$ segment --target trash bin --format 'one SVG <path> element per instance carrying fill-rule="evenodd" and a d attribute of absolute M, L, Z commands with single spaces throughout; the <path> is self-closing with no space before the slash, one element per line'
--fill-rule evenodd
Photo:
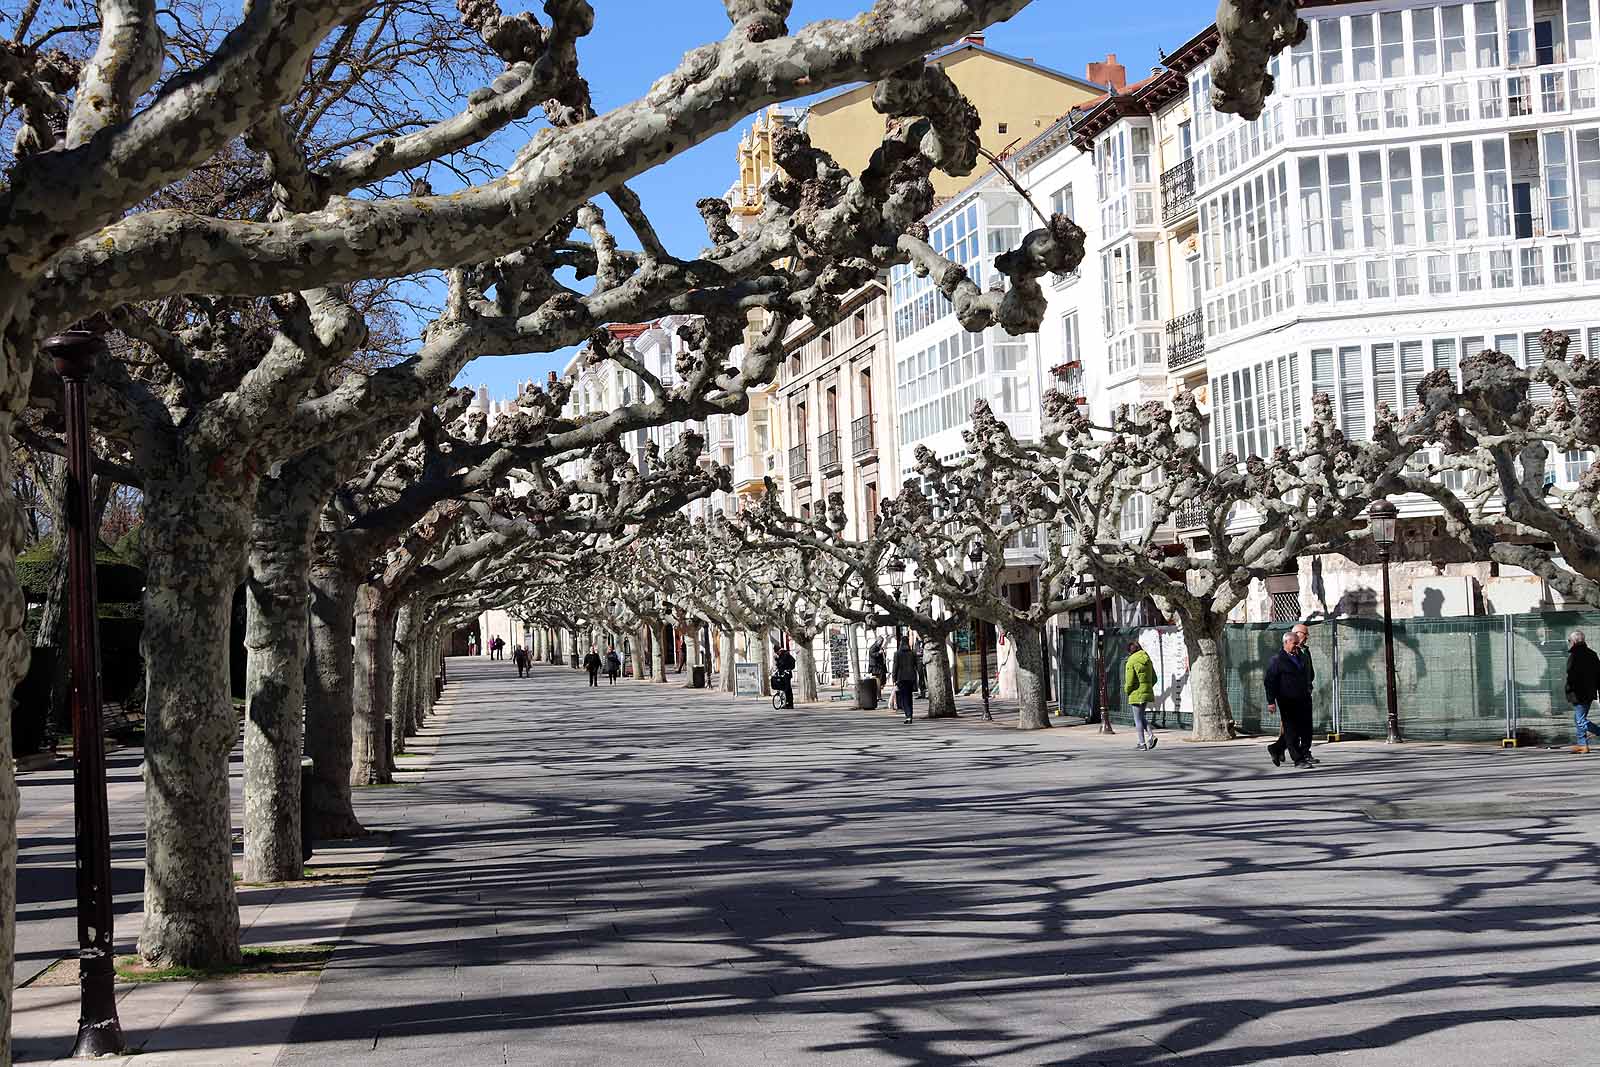
<path fill-rule="evenodd" d="M 705 688 L 707 685 L 707 668 L 701 665 L 697 665 L 692 668 L 691 688 Z"/>
<path fill-rule="evenodd" d="M 314 759 L 304 756 L 301 761 L 300 785 L 301 795 L 301 839 L 303 860 L 309 860 L 313 854 L 314 842 L 311 829 L 310 806 L 310 794 L 313 788 L 314 768 Z"/>
<path fill-rule="evenodd" d="M 858 681 L 856 685 L 856 699 L 858 709 L 867 710 L 877 709 L 879 697 L 878 688 L 876 680 L 870 677 Z"/>

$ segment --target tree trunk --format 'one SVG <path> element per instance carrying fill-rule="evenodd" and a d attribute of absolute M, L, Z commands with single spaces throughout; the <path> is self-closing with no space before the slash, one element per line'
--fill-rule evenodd
<path fill-rule="evenodd" d="M 298 496 L 292 486 L 270 479 L 262 488 L 252 532 L 246 588 L 247 632 L 246 716 L 244 746 L 244 881 L 283 881 L 300 878 L 302 870 L 300 763 L 303 751 L 308 629 L 308 596 L 312 537 L 323 502 Z"/>
<path fill-rule="evenodd" d="M 361 585 L 356 595 L 355 620 L 354 687 L 352 693 L 353 721 L 353 744 L 350 780 L 353 786 L 392 783 L 390 752 L 385 742 L 385 724 L 388 717 L 391 691 L 393 611 L 385 602 L 382 588 L 369 582 Z"/>
<path fill-rule="evenodd" d="M 1192 739 L 1198 741 L 1223 741 L 1235 736 L 1222 661 L 1226 616 L 1207 612 L 1196 617 L 1180 616 L 1189 662 L 1189 670 L 1183 693 L 1183 699 L 1192 715 Z"/>
<path fill-rule="evenodd" d="M 770 639 L 771 631 L 764 628 L 755 635 L 759 643 L 759 651 L 757 659 L 759 666 L 760 692 L 762 696 L 772 696 L 771 688 L 772 658 L 773 654 Z"/>
<path fill-rule="evenodd" d="M 734 665 L 736 656 L 735 651 L 735 636 L 733 630 L 725 630 L 721 632 L 722 661 L 720 679 L 720 688 L 724 693 L 735 693 L 736 679 Z"/>
<path fill-rule="evenodd" d="M 420 658 L 416 647 L 418 627 L 416 623 L 414 601 L 408 600 L 395 613 L 392 646 L 392 673 L 391 704 L 393 724 L 393 750 L 396 755 L 405 751 L 405 738 L 416 734 L 420 717 L 417 707 L 417 670 Z"/>
<path fill-rule="evenodd" d="M 670 627 L 668 623 L 659 621 L 654 624 L 655 647 L 654 668 L 654 682 L 663 683 L 667 681 L 667 666 L 668 646 L 670 639 Z"/>
<path fill-rule="evenodd" d="M 12 976 L 14 956 L 18 795 L 14 774 L 12 732 L 12 698 L 14 687 L 24 676 L 28 663 L 28 650 L 24 639 L 25 597 L 15 572 L 15 559 L 22 539 L 23 517 L 13 492 L 13 451 L 8 445 L 0 449 L 0 974 L 6 977 L 0 984 L 0 1064 L 11 1063 L 10 1031 L 13 990 Z M 4 343 L 0 374 L 4 375 L 3 394 L 4 404 L 0 404 L 0 441 L 9 441 L 15 412 L 27 394 L 31 365 L 10 343 Z"/>
<path fill-rule="evenodd" d="M 154 477 L 146 484 L 144 539 L 147 561 L 142 652 L 148 671 L 145 744 L 146 866 L 143 927 L 138 948 L 147 961 L 160 966 L 221 967 L 239 962 L 239 920 L 233 875 L 228 760 L 239 731 L 230 693 L 229 640 L 233 596 L 243 574 L 256 486 L 248 477 L 221 478 L 200 467 L 201 455 L 173 461 L 165 477 Z"/>
<path fill-rule="evenodd" d="M 797 678 L 796 695 L 797 702 L 814 702 L 818 700 L 817 674 L 813 638 L 801 635 L 790 635 L 794 645 Z"/>
<path fill-rule="evenodd" d="M 648 627 L 642 623 L 634 631 L 631 653 L 633 676 L 636 681 L 644 681 L 647 674 L 647 661 Z"/>
<path fill-rule="evenodd" d="M 315 560 L 310 573 L 312 602 L 310 653 L 306 670 L 306 752 L 315 761 L 308 809 L 303 816 L 310 819 L 312 836 L 319 841 L 363 837 L 367 832 L 354 813 L 351 786 L 353 743 L 353 614 L 358 582 L 335 554 L 330 553 Z"/>
<path fill-rule="evenodd" d="M 1013 619 L 1006 628 L 1015 659 L 1017 693 L 1019 704 L 1018 729 L 1029 730 L 1050 727 L 1044 684 L 1044 670 L 1039 627 Z"/>
<path fill-rule="evenodd" d="M 928 699 L 927 718 L 932 719 L 957 717 L 957 711 L 949 656 L 945 638 L 941 637 L 926 638 L 924 647 L 926 656 Z"/>

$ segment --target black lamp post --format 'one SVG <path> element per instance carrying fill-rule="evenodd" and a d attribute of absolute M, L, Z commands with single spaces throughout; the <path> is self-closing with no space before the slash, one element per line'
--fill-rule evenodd
<path fill-rule="evenodd" d="M 1398 511 L 1394 504 L 1385 498 L 1372 502 L 1368 510 L 1372 538 L 1379 548 L 1382 562 L 1382 587 L 1387 705 L 1387 743 L 1400 743 L 1402 739 L 1398 716 L 1393 641 L 1389 566 L 1392 547 L 1396 543 Z"/>
<path fill-rule="evenodd" d="M 985 721 L 993 721 L 990 703 L 987 644 L 983 619 L 974 617 L 973 623 L 976 633 L 980 663 L 980 685 L 982 696 Z M 976 575 L 981 573 L 984 559 L 984 551 L 981 543 L 975 541 L 968 555 L 972 572 Z"/>
<path fill-rule="evenodd" d="M 903 557 L 895 555 L 885 564 L 885 570 L 894 585 L 892 595 L 898 604 L 901 599 L 902 587 L 906 565 Z M 900 619 L 897 613 L 893 621 L 895 636 L 897 644 L 901 631 Z"/>
<path fill-rule="evenodd" d="M 98 537 L 93 527 L 92 463 L 86 399 L 87 383 L 96 359 L 106 355 L 104 340 L 87 332 L 75 331 L 48 338 L 43 344 L 64 384 L 67 446 L 67 510 L 70 596 L 71 714 L 74 742 L 75 845 L 80 1003 L 79 1032 L 72 1056 L 80 1058 L 122 1053 L 125 1049 L 114 992 L 114 924 L 97 631 L 95 552 Z"/>

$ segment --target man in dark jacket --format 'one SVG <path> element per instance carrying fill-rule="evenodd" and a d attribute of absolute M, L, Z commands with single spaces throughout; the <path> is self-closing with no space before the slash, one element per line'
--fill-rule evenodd
<path fill-rule="evenodd" d="M 797 663 L 787 648 L 775 645 L 774 673 L 773 684 L 774 689 L 784 694 L 786 708 L 793 708 L 795 703 L 792 686 L 792 673 Z"/>
<path fill-rule="evenodd" d="M 1589 712 L 1600 689 L 1600 657 L 1587 645 L 1583 631 L 1574 631 L 1569 636 L 1569 646 L 1566 683 L 1566 696 L 1574 706 L 1576 737 L 1572 752 L 1585 754 L 1589 753 L 1589 737 L 1590 733 L 1600 736 L 1600 728 L 1590 721 Z"/>
<path fill-rule="evenodd" d="M 595 647 L 591 646 L 590 650 L 583 660 L 583 664 L 588 673 L 590 687 L 598 687 L 598 675 L 602 662 L 600 655 Z"/>
<path fill-rule="evenodd" d="M 1275 765 L 1280 765 L 1286 750 L 1297 767 L 1310 767 L 1311 689 L 1305 664 L 1298 657 L 1298 639 L 1294 631 L 1284 633 L 1282 649 L 1270 661 L 1263 676 L 1268 709 L 1277 711 L 1283 725 L 1283 735 L 1268 745 L 1268 752 Z"/>
<path fill-rule="evenodd" d="M 893 661 L 892 674 L 896 689 L 896 704 L 904 714 L 904 722 L 908 724 L 913 721 L 913 707 L 912 700 L 918 677 L 918 659 L 910 647 L 908 637 L 900 636 Z"/>

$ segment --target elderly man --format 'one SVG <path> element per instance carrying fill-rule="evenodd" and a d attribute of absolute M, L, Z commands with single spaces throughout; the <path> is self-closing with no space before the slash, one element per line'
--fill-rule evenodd
<path fill-rule="evenodd" d="M 1589 734 L 1600 735 L 1600 728 L 1590 721 L 1589 712 L 1600 689 L 1600 657 L 1587 645 L 1583 631 L 1574 631 L 1569 635 L 1566 686 L 1567 699 L 1574 705 L 1576 737 L 1572 752 L 1584 754 L 1589 753 Z"/>
<path fill-rule="evenodd" d="M 1311 718 L 1311 685 L 1306 666 L 1298 656 L 1299 639 L 1292 630 L 1284 634 L 1282 648 L 1270 661 L 1263 676 L 1268 709 L 1278 712 L 1283 726 L 1283 736 L 1268 745 L 1268 752 L 1275 765 L 1281 765 L 1285 750 L 1291 757 L 1295 766 L 1308 768 L 1314 765 L 1309 757 Z"/>

